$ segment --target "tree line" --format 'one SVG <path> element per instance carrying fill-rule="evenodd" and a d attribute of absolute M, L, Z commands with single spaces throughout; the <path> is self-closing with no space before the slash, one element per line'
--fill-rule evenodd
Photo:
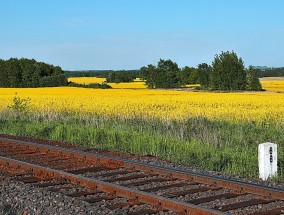
<path fill-rule="evenodd" d="M 259 69 L 256 69 L 259 76 L 260 77 L 283 77 L 284 75 L 284 67 L 280 68 L 272 68 L 263 70 Z"/>
<path fill-rule="evenodd" d="M 41 62 L 37 62 L 36 60 L 23 58 L 19 59 L 15 58 L 11 58 L 7 60 L 0 59 L 0 87 L 50 87 L 63 86 L 68 84 L 67 79 L 63 71 L 60 66 L 55 66 Z"/>
<path fill-rule="evenodd" d="M 73 87 L 89 88 L 98 89 L 108 89 L 112 88 L 111 86 L 105 83 L 100 83 L 102 84 L 98 83 L 82 84 L 71 82 L 70 83 L 69 81 L 68 86 Z"/>
<path fill-rule="evenodd" d="M 107 82 L 112 82 L 116 83 L 123 82 L 131 82 L 138 77 L 142 77 L 145 81 L 148 88 L 178 88 L 183 87 L 188 84 L 200 84 L 200 88 L 206 90 L 219 90 L 223 91 L 246 90 L 256 91 L 263 90 L 259 81 L 259 76 L 263 77 L 273 71 L 262 71 L 254 69 L 253 67 L 245 68 L 243 60 L 233 51 L 231 52 L 227 51 L 215 56 L 214 60 L 211 65 L 205 63 L 199 64 L 197 68 L 187 66 L 180 69 L 177 64 L 171 60 L 166 60 L 160 59 L 157 65 L 150 65 L 142 67 L 140 70 L 124 70 L 114 71 L 110 70 L 100 71 L 96 70 L 82 71 L 63 71 L 59 66 L 55 66 L 41 62 L 38 62 L 33 59 L 20 58 L 22 59 L 12 58 L 5 60 L 0 60 L 0 87 L 52 87 L 68 85 L 67 77 L 101 77 L 106 78 Z M 280 75 L 284 72 L 284 68 L 280 68 L 272 70 Z"/>
<path fill-rule="evenodd" d="M 245 68 L 242 58 L 239 58 L 234 51 L 231 52 L 227 51 L 215 56 L 213 63 L 209 65 L 205 63 L 199 64 L 197 68 L 183 67 L 185 68 L 180 69 L 177 64 L 171 60 L 165 60 L 161 59 L 156 66 L 151 64 L 140 69 L 143 78 L 146 82 L 148 88 L 177 88 L 185 86 L 187 84 L 200 84 L 201 89 L 208 90 L 213 90 L 230 91 L 241 90 L 258 91 L 262 90 L 257 71 L 250 66 L 249 68 Z"/>
<path fill-rule="evenodd" d="M 133 82 L 136 77 L 137 77 L 134 72 L 124 71 L 120 71 L 118 72 L 108 72 L 108 74 L 106 78 L 106 80 L 108 83 L 112 83 L 129 82 Z"/>
<path fill-rule="evenodd" d="M 91 70 L 87 71 L 65 71 L 66 76 L 69 77 L 91 77 L 106 78 L 107 82 L 115 83 L 126 82 L 132 82 L 135 78 L 140 77 L 140 71 L 138 70 L 115 70 L 117 71 L 109 70 L 100 70 L 102 71 L 94 70 Z"/>

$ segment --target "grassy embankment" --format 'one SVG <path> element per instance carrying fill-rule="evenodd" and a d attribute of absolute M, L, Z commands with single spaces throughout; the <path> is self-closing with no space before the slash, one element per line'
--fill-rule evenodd
<path fill-rule="evenodd" d="M 210 120 L 199 117 L 192 118 L 182 122 L 172 121 L 164 122 L 157 120 L 109 118 L 85 115 L 78 117 L 62 113 L 49 116 L 38 114 L 16 114 L 8 112 L 1 114 L 0 121 L 0 133 L 43 138 L 46 139 L 70 142 L 70 143 L 83 145 L 92 148 L 114 150 L 127 153 L 133 153 L 143 155 L 153 155 L 180 163 L 187 164 L 201 168 L 250 177 L 256 177 L 258 172 L 257 161 L 257 144 L 268 141 L 279 143 L 279 163 L 280 175 L 283 175 L 284 159 L 283 147 L 284 139 L 283 131 L 284 125 L 274 124 L 236 123 L 232 123 L 220 120 Z"/>

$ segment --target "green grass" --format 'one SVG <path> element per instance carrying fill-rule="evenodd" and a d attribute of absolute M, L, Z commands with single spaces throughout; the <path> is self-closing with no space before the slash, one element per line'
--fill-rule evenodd
<path fill-rule="evenodd" d="M 108 118 L 91 115 L 87 115 L 75 116 L 70 113 L 54 114 L 50 116 L 38 113 L 22 114 L 1 113 L 0 116 L 0 133 L 42 138 L 51 140 L 64 141 L 85 146 L 90 148 L 94 148 L 119 151 L 126 153 L 133 153 L 141 155 L 152 155 L 179 163 L 204 169 L 217 171 L 234 174 L 247 177 L 257 177 L 258 173 L 257 160 L 257 148 L 259 143 L 270 141 L 278 144 L 279 170 L 281 178 L 283 174 L 284 159 L 283 152 L 284 134 L 283 130 L 284 126 L 280 124 L 233 123 L 222 121 L 213 121 L 203 118 L 193 118 L 182 122 L 178 121 L 171 121 L 147 120 L 139 118 L 126 119 L 124 118 Z"/>

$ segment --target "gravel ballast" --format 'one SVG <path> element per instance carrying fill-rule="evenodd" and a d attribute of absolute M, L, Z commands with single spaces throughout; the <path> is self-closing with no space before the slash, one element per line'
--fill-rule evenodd
<path fill-rule="evenodd" d="M 102 201 L 97 203 L 91 204 L 83 201 L 78 198 L 65 197 L 64 192 L 52 192 L 47 188 L 39 188 L 29 184 L 24 184 L 8 178 L 0 178 L 0 214 L 22 214 L 26 215 L 31 214 L 96 214 L 127 214 L 127 212 L 134 211 L 150 207 L 149 205 L 139 206 L 135 206 L 131 208 L 127 207 L 122 209 L 110 210 L 105 207 L 109 202 Z M 0 137 L 12 138 L 22 140 L 58 146 L 83 150 L 93 153 L 101 154 L 118 157 L 159 165 L 178 168 L 195 172 L 199 172 L 228 178 L 233 178 L 238 180 L 242 179 L 244 181 L 284 188 L 284 183 L 264 182 L 258 179 L 247 179 L 232 175 L 192 168 L 185 165 L 175 164 L 165 160 L 150 156 L 143 156 L 129 155 L 117 152 L 111 152 L 102 150 L 88 149 L 78 146 L 74 146 L 66 143 L 43 140 L 34 138 L 18 137 L 2 134 Z M 271 203 L 271 207 L 277 207 L 284 206 L 283 202 L 278 202 L 274 203 Z M 126 201 L 126 199 L 118 198 L 111 201 L 114 203 Z M 258 206 L 250 208 L 252 211 L 259 210 Z M 234 214 L 243 214 L 243 212 L 235 210 Z M 172 212 L 162 213 L 160 214 L 176 214 Z M 209 202 L 206 206 L 212 206 Z M 245 214 L 250 214 L 247 210 Z M 188 198 L 186 195 L 184 198 Z M 240 198 L 245 198 L 244 196 Z"/>

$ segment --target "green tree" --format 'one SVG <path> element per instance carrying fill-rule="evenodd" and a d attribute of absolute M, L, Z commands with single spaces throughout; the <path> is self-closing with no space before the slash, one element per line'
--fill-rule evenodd
<path fill-rule="evenodd" d="M 214 90 L 222 90 L 226 91 L 239 90 L 245 90 L 246 86 L 246 73 L 244 68 L 244 64 L 242 59 L 238 57 L 236 53 L 232 51 L 232 52 L 226 51 L 228 52 L 223 52 L 219 55 L 216 55 L 214 61 L 213 60 L 212 71 L 210 77 L 210 88 Z"/>
<path fill-rule="evenodd" d="M 62 67 L 56 66 L 53 68 L 53 75 L 59 75 L 63 74 L 63 70 L 60 68 Z"/>
<path fill-rule="evenodd" d="M 196 68 L 190 68 L 191 70 L 189 78 L 189 84 L 198 84 L 199 83 L 198 72 Z"/>
<path fill-rule="evenodd" d="M 183 85 L 189 84 L 190 75 L 191 71 L 191 68 L 187 66 L 185 66 L 185 67 L 181 69 L 179 74 L 182 86 Z"/>
<path fill-rule="evenodd" d="M 170 60 L 166 60 L 160 59 L 156 68 L 154 65 L 148 65 L 147 67 L 143 67 L 140 69 L 140 73 L 143 74 L 143 78 L 146 79 L 146 83 L 149 89 L 150 88 L 176 88 L 181 86 L 180 76 L 179 75 L 180 69 L 179 69 L 177 64 L 174 62 Z"/>
<path fill-rule="evenodd" d="M 106 81 L 108 82 L 117 83 L 126 82 L 130 82 L 134 81 L 135 77 L 136 76 L 132 73 L 134 72 L 128 71 L 123 70 L 121 71 L 110 72 L 107 74 Z"/>
<path fill-rule="evenodd" d="M 22 86 L 25 87 L 31 87 L 32 85 L 32 74 L 34 73 L 35 69 L 35 64 L 36 62 L 33 58 L 32 60 L 26 59 L 21 59 L 19 60 L 22 73 Z"/>
<path fill-rule="evenodd" d="M 51 86 L 58 86 L 67 85 L 67 79 L 64 73 L 60 67 L 51 65 L 41 62 L 37 62 L 33 59 L 24 59 L 26 58 L 19 59 L 15 58 L 11 58 L 5 61 L 0 59 L 0 87 L 28 87 Z"/>
<path fill-rule="evenodd" d="M 251 91 L 261 91 L 262 89 L 261 82 L 260 84 L 259 78 L 257 74 L 257 71 L 252 68 L 252 67 L 251 65 L 247 71 L 247 81 L 246 90 Z"/>
<path fill-rule="evenodd" d="M 210 88 L 209 87 L 210 81 L 210 75 L 212 71 L 212 67 L 209 65 L 205 63 L 201 63 L 203 64 L 199 64 L 198 67 L 197 71 L 199 82 L 201 86 L 201 88 L 206 89 Z"/>
<path fill-rule="evenodd" d="M 0 86 L 3 87 L 8 87 L 7 77 L 6 62 L 6 61 L 0 59 Z"/>
<path fill-rule="evenodd" d="M 160 59 L 159 63 L 158 61 L 157 70 L 158 76 L 156 84 L 156 88 L 176 88 L 181 86 L 181 84 L 178 73 L 179 73 L 180 69 L 179 69 L 177 64 L 171 60 L 166 60 Z"/>
<path fill-rule="evenodd" d="M 140 74 L 142 74 L 143 79 L 146 80 L 146 85 L 150 88 L 174 88 L 181 87 L 180 70 L 177 64 L 171 60 L 166 60 L 160 59 L 160 60 L 157 65 L 158 66 L 151 65 L 151 64 L 146 67 L 142 67 L 140 70 Z"/>
<path fill-rule="evenodd" d="M 182 85 L 191 84 L 197 84 L 199 82 L 198 77 L 197 69 L 192 67 L 185 66 L 184 68 L 180 70 L 179 74 L 180 80 Z"/>
<path fill-rule="evenodd" d="M 145 66 L 140 69 L 140 73 L 141 73 L 144 80 L 146 80 L 146 84 L 148 87 L 149 88 L 156 88 L 156 84 L 158 76 L 157 75 L 157 70 L 155 66 L 151 64 L 149 64 L 146 68 Z"/>
<path fill-rule="evenodd" d="M 22 79 L 21 75 L 22 73 L 20 65 L 18 59 L 14 58 L 11 58 L 6 62 L 7 78 L 5 79 L 8 83 L 8 87 L 22 87 Z"/>

